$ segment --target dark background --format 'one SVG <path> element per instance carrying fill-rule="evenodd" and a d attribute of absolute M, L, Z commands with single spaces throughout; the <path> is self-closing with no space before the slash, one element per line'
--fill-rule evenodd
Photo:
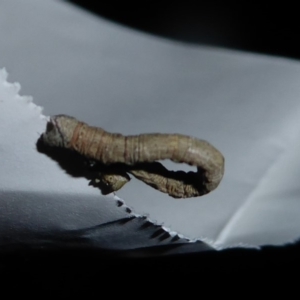
<path fill-rule="evenodd" d="M 254 290 L 257 294 L 259 282 L 268 289 L 268 293 L 276 291 L 288 283 L 290 289 L 293 284 L 289 279 L 295 278 L 300 265 L 299 260 L 300 242 L 280 247 L 274 247 L 266 246 L 260 249 L 234 248 L 221 251 L 214 251 L 158 257 L 133 257 L 131 252 L 124 253 L 102 252 L 98 249 L 59 249 L 51 250 L 41 249 L 32 251 L 24 249 L 4 255 L 0 250 L 1 293 L 8 289 L 10 295 L 16 292 L 22 296 L 35 294 L 42 295 L 50 293 L 66 296 L 78 296 L 79 291 L 87 295 L 94 295 L 93 299 L 100 299 L 108 295 L 118 295 L 122 299 L 137 294 L 142 298 L 153 294 L 155 298 L 162 295 L 167 295 L 172 298 L 183 294 L 186 299 L 190 292 L 192 297 L 211 295 L 219 291 L 223 294 L 225 290 L 219 287 L 224 283 L 231 294 L 244 294 Z M 245 289 L 241 288 L 241 283 L 246 285 Z"/>
<path fill-rule="evenodd" d="M 257 4 L 242 1 L 241 4 L 232 4 L 226 1 L 219 3 L 212 1 L 199 1 L 167 2 L 143 1 L 139 2 L 128 1 L 124 2 L 112 1 L 108 4 L 100 1 L 69 0 L 69 2 L 100 16 L 142 31 L 187 43 L 210 45 L 253 52 L 300 59 L 299 28 L 299 14 L 296 4 L 291 5 L 287 2 L 281 2 L 265 3 L 261 1 Z"/>

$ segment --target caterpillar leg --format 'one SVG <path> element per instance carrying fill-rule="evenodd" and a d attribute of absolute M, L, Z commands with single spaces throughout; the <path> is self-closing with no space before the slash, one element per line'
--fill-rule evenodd
<path fill-rule="evenodd" d="M 98 172 L 95 176 L 90 182 L 89 185 L 100 188 L 101 191 L 103 195 L 105 195 L 116 191 L 122 188 L 130 179 L 129 175 L 125 172 L 121 174 L 107 173 L 102 173 Z"/>

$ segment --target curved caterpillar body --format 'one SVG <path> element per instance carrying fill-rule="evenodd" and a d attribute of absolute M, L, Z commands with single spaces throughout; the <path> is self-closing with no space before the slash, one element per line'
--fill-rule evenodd
<path fill-rule="evenodd" d="M 223 176 L 224 170 L 224 159 L 222 154 L 215 148 L 206 141 L 183 135 L 177 134 L 145 134 L 129 136 L 124 136 L 120 134 L 111 134 L 100 128 L 88 126 L 86 123 L 81 122 L 74 118 L 64 115 L 58 115 L 52 117 L 47 124 L 46 132 L 42 136 L 44 143 L 49 146 L 63 147 L 76 151 L 89 159 L 106 165 L 123 164 L 127 166 L 126 171 L 132 174 L 137 178 L 157 189 L 175 198 L 183 198 L 199 196 L 206 194 L 215 189 L 219 184 Z M 99 180 L 103 182 L 110 187 L 112 191 L 118 190 L 130 179 L 126 173 L 117 171 L 114 173 L 106 174 L 102 174 Z M 182 171 L 175 172 L 169 171 L 156 161 L 168 159 L 178 163 L 185 163 L 197 167 L 197 172 L 190 172 L 186 173 Z"/>

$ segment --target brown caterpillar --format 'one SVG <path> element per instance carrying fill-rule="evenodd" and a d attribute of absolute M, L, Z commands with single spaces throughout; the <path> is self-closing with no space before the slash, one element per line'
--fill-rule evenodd
<path fill-rule="evenodd" d="M 89 159 L 103 164 L 109 168 L 117 164 L 126 165 L 125 171 L 114 167 L 111 172 L 102 174 L 98 180 L 108 186 L 112 192 L 121 188 L 130 178 L 126 172 L 133 174 L 134 176 L 162 192 L 166 193 L 175 198 L 183 198 L 199 196 L 206 194 L 215 189 L 219 184 L 223 176 L 224 170 L 224 158 L 221 153 L 206 141 L 183 135 L 177 134 L 145 134 L 129 136 L 124 136 L 120 134 L 112 134 L 107 132 L 100 128 L 87 126 L 87 124 L 79 121 L 72 117 L 64 115 L 57 115 L 52 117 L 47 124 L 46 131 L 42 136 L 42 139 L 46 145 L 67 148 L 76 151 Z M 185 163 L 197 167 L 197 172 L 169 171 L 161 164 L 155 161 L 169 159 L 178 163 Z"/>

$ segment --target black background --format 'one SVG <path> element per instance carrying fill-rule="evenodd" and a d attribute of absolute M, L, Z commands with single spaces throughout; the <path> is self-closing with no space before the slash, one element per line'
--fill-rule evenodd
<path fill-rule="evenodd" d="M 288 2 L 267 2 L 261 1 L 257 3 L 246 1 L 233 4 L 227 1 L 185 1 L 181 2 L 129 1 L 124 2 L 118 1 L 110 1 L 106 3 L 102 1 L 69 0 L 69 2 L 100 16 L 142 31 L 187 43 L 193 43 L 205 45 L 210 45 L 259 53 L 295 58 L 300 58 L 299 28 L 299 14 L 295 1 L 292 5 Z"/>
<path fill-rule="evenodd" d="M 238 294 L 252 292 L 262 292 L 257 288 L 261 283 L 271 292 L 277 291 L 288 283 L 289 289 L 293 285 L 288 280 L 295 277 L 300 266 L 299 259 L 300 243 L 278 247 L 265 246 L 261 249 L 243 249 L 235 248 L 225 250 L 157 257 L 132 257 L 132 252 L 115 253 L 111 251 L 103 251 L 88 249 L 49 249 L 9 251 L 5 254 L 0 255 L 1 283 L 1 294 L 8 288 L 11 295 L 16 292 L 23 295 L 36 293 L 40 296 L 51 294 L 63 296 L 78 296 L 79 292 L 101 298 L 110 295 L 124 298 L 136 295 L 140 297 L 158 296 L 167 295 L 171 297 L 182 295 L 186 297 L 191 293 L 193 297 L 219 293 L 224 294 L 225 290 L 220 286 L 225 283 L 230 293 Z M 241 290 L 240 282 L 247 288 Z"/>

